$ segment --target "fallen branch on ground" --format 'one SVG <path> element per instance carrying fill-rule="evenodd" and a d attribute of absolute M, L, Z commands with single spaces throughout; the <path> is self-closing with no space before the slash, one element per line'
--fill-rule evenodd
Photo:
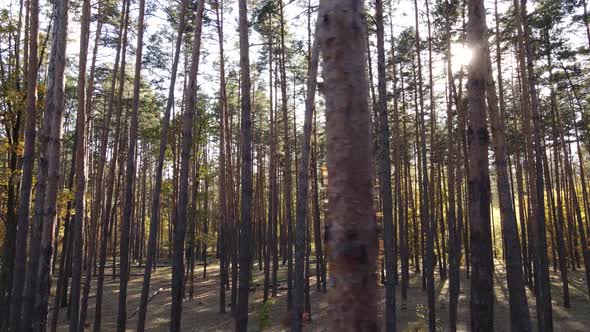
<path fill-rule="evenodd" d="M 147 303 L 149 304 L 150 301 L 164 289 L 162 288 L 160 288 L 156 291 L 148 298 Z M 128 317 L 127 319 L 128 319 L 132 318 L 135 314 L 137 314 L 140 308 L 139 307 L 133 311 Z"/>

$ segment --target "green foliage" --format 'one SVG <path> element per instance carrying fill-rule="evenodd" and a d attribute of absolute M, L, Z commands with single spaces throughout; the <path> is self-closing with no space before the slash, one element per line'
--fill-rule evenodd
<path fill-rule="evenodd" d="M 257 315 L 257 319 L 259 323 L 260 330 L 262 331 L 269 327 L 271 324 L 271 314 L 270 316 L 271 307 L 275 304 L 275 300 L 274 299 L 270 299 L 265 302 L 262 305 Z"/>
<path fill-rule="evenodd" d="M 140 98 L 139 123 L 139 133 L 141 140 L 156 145 L 160 138 L 160 128 L 161 128 L 159 115 L 163 110 L 164 106 L 162 101 L 156 96 L 150 86 L 146 85 L 142 85 L 142 88 Z"/>

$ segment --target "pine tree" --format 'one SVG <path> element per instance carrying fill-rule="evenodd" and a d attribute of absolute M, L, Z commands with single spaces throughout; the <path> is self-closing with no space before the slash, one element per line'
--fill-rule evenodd
<path fill-rule="evenodd" d="M 318 33 L 318 40 L 324 64 L 323 70 L 326 102 L 326 142 L 329 191 L 328 196 L 329 212 L 326 227 L 328 258 L 331 269 L 332 290 L 329 294 L 329 329 L 336 331 L 377 330 L 376 301 L 376 283 L 377 237 L 375 217 L 372 206 L 372 161 L 369 108 L 367 103 L 366 48 L 362 1 L 342 1 L 326 0 L 321 3 L 320 9 L 321 23 Z"/>

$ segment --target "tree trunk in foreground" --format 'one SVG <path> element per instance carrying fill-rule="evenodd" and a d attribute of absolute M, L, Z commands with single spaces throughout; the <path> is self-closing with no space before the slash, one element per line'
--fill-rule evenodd
<path fill-rule="evenodd" d="M 485 54 L 487 50 L 485 12 L 483 0 L 473 0 L 468 2 L 468 14 L 467 39 L 474 53 L 468 76 L 468 106 L 469 118 L 468 122 L 469 150 L 468 154 L 469 162 L 469 201 L 470 241 L 472 246 L 471 265 L 472 269 L 471 282 L 471 331 L 493 331 L 493 306 L 494 302 L 493 289 L 493 265 L 490 223 L 490 190 L 488 153 L 489 137 L 486 122 L 486 105 L 485 101 L 486 85 L 486 67 Z"/>
<path fill-rule="evenodd" d="M 36 133 L 37 80 L 38 68 L 38 41 L 39 19 L 39 0 L 29 0 L 30 9 L 29 38 L 29 53 L 27 78 L 25 140 L 22 161 L 22 173 L 17 214 L 18 218 L 17 234 L 12 283 L 13 281 L 10 304 L 9 329 L 13 331 L 18 331 L 21 325 L 21 306 L 23 298 L 23 290 L 25 285 L 27 245 L 31 197 L 33 182 L 33 172 L 35 155 Z"/>
<path fill-rule="evenodd" d="M 330 264 L 332 289 L 329 296 L 330 331 L 373 331 L 378 329 L 377 316 L 377 280 L 376 276 L 377 258 L 377 233 L 372 194 L 372 153 L 371 124 L 367 92 L 365 28 L 363 17 L 363 0 L 348 1 L 324 0 L 320 6 L 320 23 L 318 39 L 324 62 L 324 70 L 326 98 L 326 129 L 328 180 L 328 214 L 325 237 L 327 241 L 328 259 Z"/>
<path fill-rule="evenodd" d="M 62 118 L 65 107 L 65 76 L 68 16 L 69 0 L 61 0 L 56 2 L 55 26 L 54 39 L 52 43 L 55 53 L 52 52 L 54 64 L 53 97 L 54 114 L 52 120 L 47 150 L 48 170 L 45 204 L 43 215 L 43 223 L 38 270 L 36 272 L 37 292 L 33 317 L 34 331 L 38 329 L 42 331 L 46 330 L 49 295 L 51 283 L 51 263 L 54 252 L 54 226 L 57 215 L 57 206 L 59 179 L 62 122 Z"/>
<path fill-rule="evenodd" d="M 252 133 L 250 89 L 251 91 L 250 73 L 247 0 L 239 0 L 239 29 L 240 61 L 241 101 L 241 126 L 240 130 L 241 134 L 241 146 L 240 150 L 241 156 L 241 228 L 239 242 L 239 284 L 235 331 L 246 331 L 248 324 L 248 304 L 251 263 L 252 219 L 252 203 L 253 185 L 252 174 L 253 170 L 252 151 Z"/>

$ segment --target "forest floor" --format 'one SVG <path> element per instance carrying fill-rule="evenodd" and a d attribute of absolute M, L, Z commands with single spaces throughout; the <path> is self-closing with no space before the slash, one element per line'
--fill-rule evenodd
<path fill-rule="evenodd" d="M 188 282 L 187 286 L 187 299 L 183 302 L 182 331 L 233 331 L 234 321 L 230 313 L 231 290 L 226 292 L 226 314 L 219 314 L 219 270 L 217 265 L 207 266 L 207 279 L 202 278 L 203 266 L 195 266 L 194 293 L 192 301 L 188 299 Z M 554 330 L 563 332 L 570 331 L 590 331 L 590 306 L 583 275 L 583 271 L 569 272 L 571 307 L 567 309 L 563 307 L 561 282 L 558 274 L 551 270 Z M 426 331 L 428 326 L 427 315 L 427 297 L 421 286 L 421 276 L 411 269 L 407 301 L 401 301 L 401 289 L 396 286 L 397 320 L 397 331 Z M 149 301 L 146 328 L 150 331 L 168 331 L 171 301 L 171 267 L 158 267 L 152 277 L 150 295 L 159 292 Z M 495 317 L 495 331 L 510 331 L 508 295 L 504 265 L 496 259 L 494 277 L 495 299 L 494 313 Z M 264 306 L 268 313 L 268 325 L 263 331 L 285 331 L 290 328 L 285 324 L 288 319 L 286 301 L 288 292 L 285 290 L 286 266 L 280 266 L 278 295 L 270 305 Z M 310 279 L 311 313 L 312 320 L 305 325 L 305 331 L 326 331 L 328 296 L 316 290 L 315 273 L 312 268 Z M 111 274 L 105 277 L 102 327 L 102 331 L 114 331 L 116 327 L 119 278 L 113 279 Z M 250 292 L 249 319 L 249 331 L 260 331 L 263 291 L 262 287 L 264 274 L 255 263 L 253 270 L 253 283 L 255 290 Z M 143 278 L 143 268 L 133 266 L 131 273 L 128 292 L 127 321 L 127 330 L 134 331 L 137 323 L 137 313 Z M 442 281 L 436 275 L 436 310 L 438 331 L 448 331 L 448 280 Z M 469 281 L 462 270 L 458 315 L 458 331 L 469 331 Z M 94 277 L 88 311 L 87 326 L 91 328 L 94 317 L 94 298 L 96 282 Z M 527 291 L 532 324 L 536 331 L 536 314 L 534 297 L 531 291 Z M 384 286 L 379 284 L 380 298 L 379 320 L 383 320 L 384 298 Z M 58 330 L 65 331 L 67 327 L 67 320 L 65 310 L 61 309 Z"/>

